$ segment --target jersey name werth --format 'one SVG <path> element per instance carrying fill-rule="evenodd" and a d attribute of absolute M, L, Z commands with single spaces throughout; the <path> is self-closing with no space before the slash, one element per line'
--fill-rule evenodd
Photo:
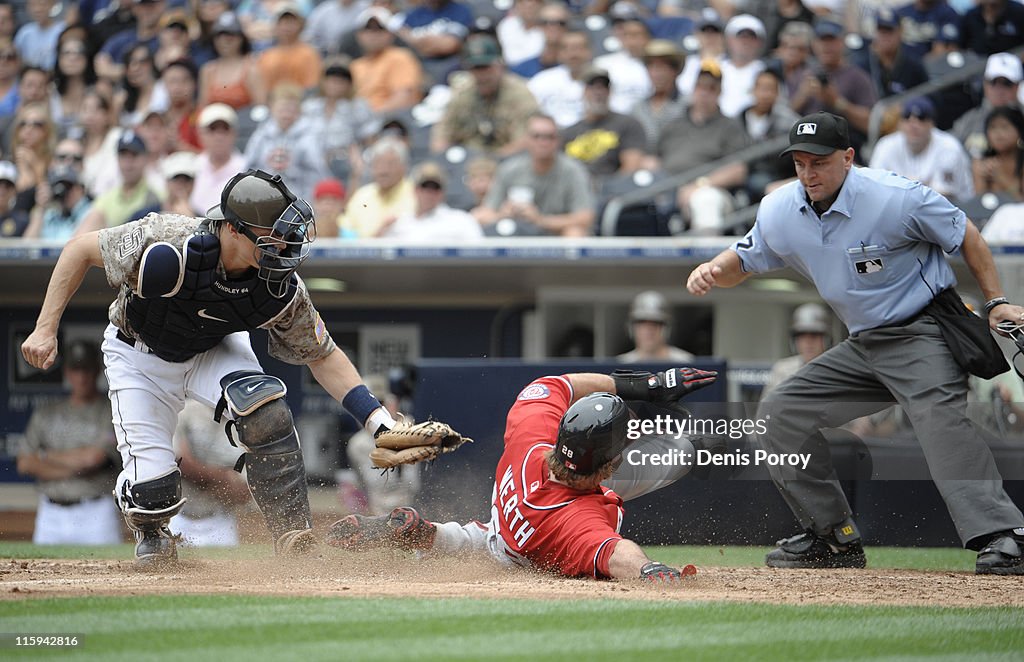
<path fill-rule="evenodd" d="M 514 482 L 512 466 L 509 466 L 501 480 L 498 498 L 501 514 L 506 529 L 512 536 L 521 549 L 535 532 L 535 528 L 519 509 L 519 499 Z"/>

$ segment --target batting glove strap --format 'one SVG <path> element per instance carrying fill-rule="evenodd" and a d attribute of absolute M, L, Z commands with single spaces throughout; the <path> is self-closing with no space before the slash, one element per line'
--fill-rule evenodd
<path fill-rule="evenodd" d="M 673 568 L 656 561 L 651 561 L 642 567 L 640 573 L 640 579 L 654 583 L 668 583 L 682 580 L 682 574 L 679 569 Z"/>
<path fill-rule="evenodd" d="M 697 390 L 713 383 L 717 376 L 717 372 L 700 370 L 690 367 L 676 368 L 654 374 L 646 371 L 624 370 L 617 370 L 610 375 L 616 386 L 616 393 L 625 400 L 656 402 L 675 402 Z"/>

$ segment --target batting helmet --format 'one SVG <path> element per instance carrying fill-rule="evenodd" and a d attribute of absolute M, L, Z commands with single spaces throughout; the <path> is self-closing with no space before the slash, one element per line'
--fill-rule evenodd
<path fill-rule="evenodd" d="M 271 175 L 261 170 L 251 169 L 232 178 L 223 189 L 220 205 L 210 210 L 207 215 L 209 219 L 226 221 L 255 244 L 259 266 L 259 276 L 266 281 L 272 294 L 278 298 L 287 294 L 290 277 L 307 257 L 311 243 L 315 238 L 315 228 L 312 209 L 306 201 L 298 198 L 289 190 L 279 175 Z M 270 235 L 261 236 L 251 231 L 253 227 L 271 229 Z"/>
<path fill-rule="evenodd" d="M 639 293 L 633 300 L 629 311 L 627 329 L 630 340 L 634 340 L 633 324 L 637 322 L 655 322 L 664 325 L 663 337 L 668 338 L 671 333 L 670 318 L 668 303 L 665 297 L 659 292 L 651 290 Z"/>
<path fill-rule="evenodd" d="M 561 419 L 554 454 L 559 463 L 571 471 L 581 475 L 590 475 L 620 454 L 627 444 L 627 429 L 630 413 L 624 401 L 618 396 L 608 393 L 598 392 L 581 398 L 568 409 Z"/>
<path fill-rule="evenodd" d="M 808 333 L 827 334 L 829 330 L 828 314 L 824 307 L 816 303 L 808 303 L 800 306 L 793 312 L 791 327 L 791 333 L 794 335 Z"/>

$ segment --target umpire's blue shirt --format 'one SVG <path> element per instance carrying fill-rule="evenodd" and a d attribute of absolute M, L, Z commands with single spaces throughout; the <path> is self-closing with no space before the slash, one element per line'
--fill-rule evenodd
<path fill-rule="evenodd" d="M 852 333 L 902 322 L 919 312 L 939 292 L 956 284 L 955 276 L 944 255 L 958 250 L 965 236 L 967 221 L 964 212 L 927 187 L 884 170 L 852 167 L 833 206 L 819 218 L 807 200 L 803 185 L 794 181 L 762 199 L 754 228 L 731 248 L 739 255 L 744 272 L 759 273 L 790 266 L 814 283 L 821 294 Z"/>

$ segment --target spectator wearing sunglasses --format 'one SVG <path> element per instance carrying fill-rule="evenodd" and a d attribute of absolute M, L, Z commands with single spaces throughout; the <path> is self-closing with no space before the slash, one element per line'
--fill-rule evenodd
<path fill-rule="evenodd" d="M 539 72 L 558 66 L 561 41 L 569 26 L 570 14 L 564 3 L 553 0 L 543 6 L 539 14 L 539 23 L 543 36 L 542 47 L 537 55 L 513 65 L 509 65 L 509 70 L 524 78 L 531 78 Z M 499 30 L 499 41 L 503 37 Z"/>
<path fill-rule="evenodd" d="M 914 181 L 918 181 L 946 197 L 965 202 L 975 194 L 971 173 L 971 161 L 960 143 L 950 134 L 935 127 L 936 107 L 928 97 L 918 97 L 904 103 L 898 132 L 885 136 L 878 141 L 872 153 L 870 167 L 889 170 Z"/>
<path fill-rule="evenodd" d="M 434 127 L 431 138 L 432 151 L 440 153 L 452 145 L 462 145 L 503 157 L 522 151 L 526 145 L 526 120 L 538 107 L 533 95 L 521 79 L 506 72 L 498 41 L 490 35 L 480 34 L 470 37 L 463 51 L 463 65 L 470 73 L 471 79 L 457 86 L 441 120 Z"/>
<path fill-rule="evenodd" d="M 399 215 L 392 222 L 382 229 L 380 236 L 397 239 L 411 243 L 452 243 L 482 239 L 483 233 L 475 218 L 465 211 L 454 209 L 445 204 L 445 193 L 447 182 L 446 174 L 440 166 L 433 162 L 425 162 L 413 169 L 412 178 L 414 185 L 415 209 L 413 213 Z"/>

